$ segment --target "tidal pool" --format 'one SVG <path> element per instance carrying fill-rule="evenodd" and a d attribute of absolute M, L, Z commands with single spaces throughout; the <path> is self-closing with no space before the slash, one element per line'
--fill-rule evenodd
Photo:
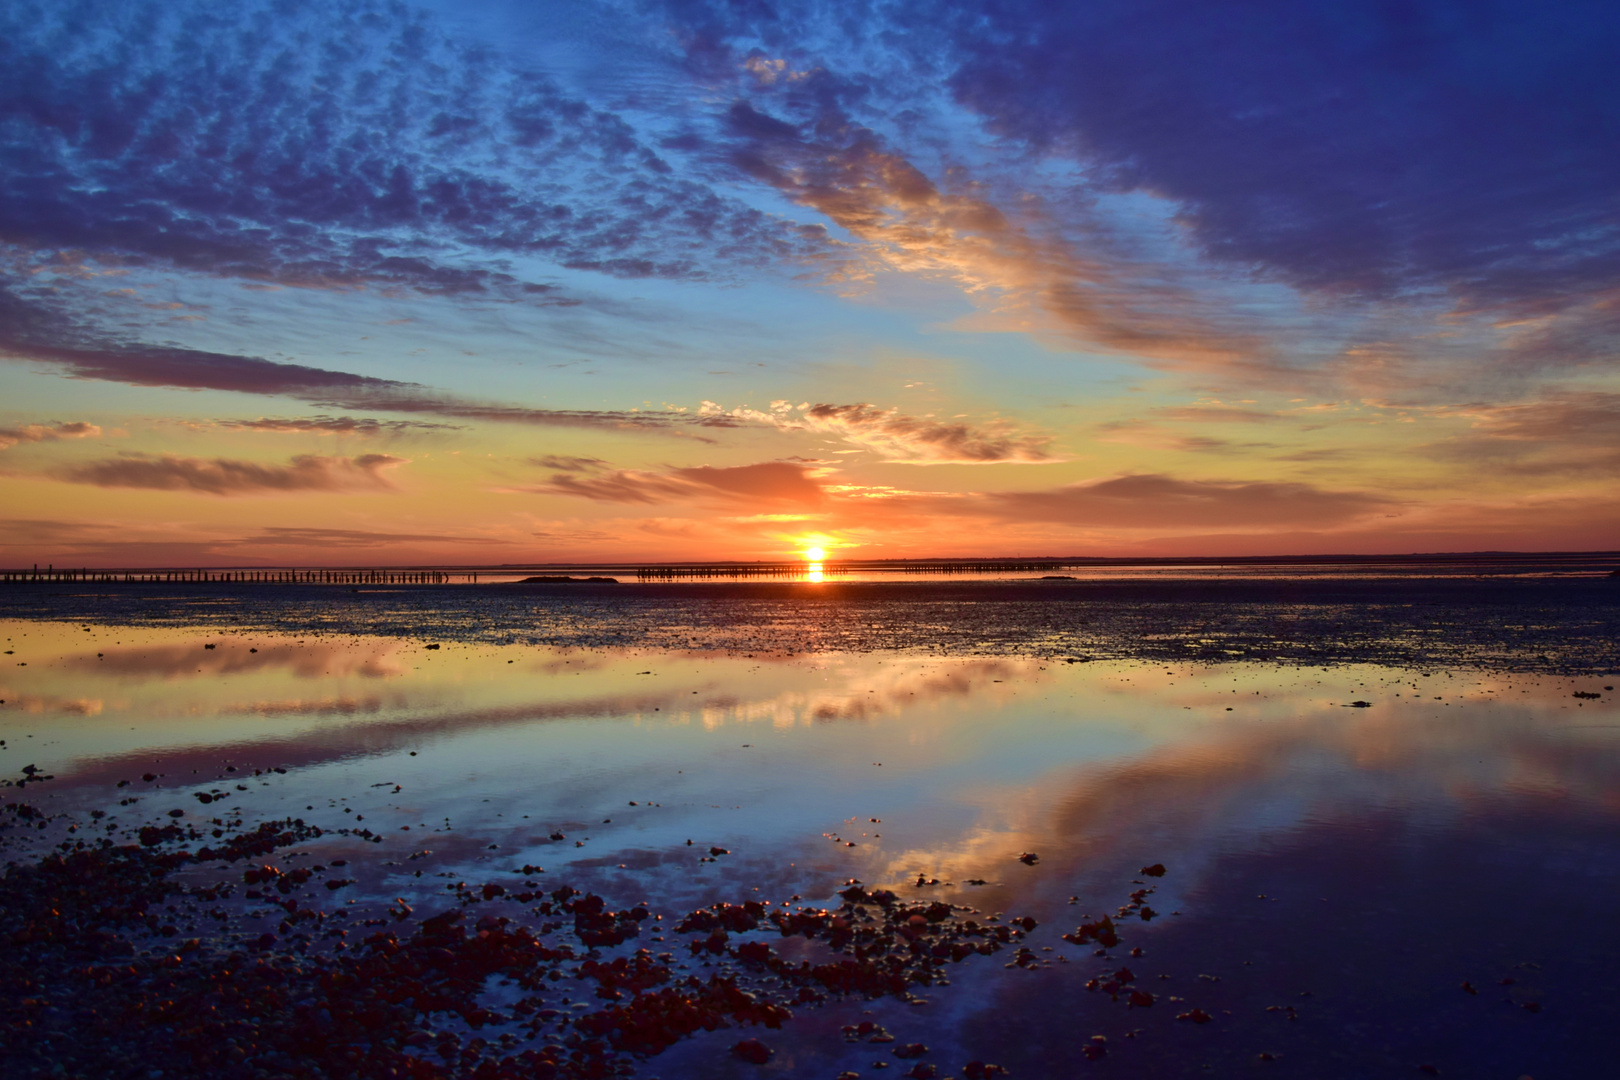
<path fill-rule="evenodd" d="M 635 936 L 594 947 L 602 963 L 646 948 L 678 979 L 734 974 L 744 992 L 793 1013 L 781 1026 L 698 1030 L 653 1054 L 612 1056 L 612 1066 L 642 1076 L 973 1076 L 996 1064 L 1018 1077 L 1234 1075 L 1547 1077 L 1586 1074 L 1607 1057 L 1620 982 L 1620 726 L 1611 677 L 1340 665 L 1321 667 L 882 653 L 797 655 L 592 649 L 19 620 L 0 623 L 0 773 L 12 779 L 1 837 L 11 874 L 52 852 L 136 843 L 140 828 L 175 830 L 147 850 L 225 842 L 266 822 L 296 819 L 318 831 L 252 861 L 174 871 L 186 881 L 230 882 L 190 908 L 176 899 L 130 941 L 147 960 L 295 951 L 304 962 L 361 948 L 367 921 L 402 936 L 442 909 L 541 927 L 543 898 L 564 886 L 603 897 L 609 909 L 645 908 Z M 901 994 L 795 994 L 792 978 L 737 951 L 755 940 L 796 964 L 815 958 L 765 920 L 710 949 L 711 931 L 676 928 L 695 910 L 756 901 L 768 913 L 838 910 L 852 883 L 887 906 L 952 905 L 949 926 L 1012 927 L 994 952 L 944 958 Z M 574 975 L 550 988 L 550 1028 L 521 1030 L 497 981 L 485 988 L 489 1017 L 434 1021 L 510 1051 L 565 1043 L 585 1015 L 639 999 L 598 995 Z M 46 1071 L 78 1024 L 59 1002 L 30 1029 L 9 1028 L 6 1049 Z M 261 862 L 282 870 L 323 867 L 277 895 L 242 878 Z M 770 1055 L 761 1065 L 731 1051 L 751 1037 Z M 409 1053 L 456 1073 L 426 1040 Z M 881 948 L 897 954 L 912 934 L 902 922 Z M 292 918 L 289 897 L 320 918 Z"/>

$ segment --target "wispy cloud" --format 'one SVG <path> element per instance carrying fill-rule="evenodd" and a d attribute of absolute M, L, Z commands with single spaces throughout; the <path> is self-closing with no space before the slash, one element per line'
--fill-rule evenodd
<path fill-rule="evenodd" d="M 1332 526 L 1394 507 L 1394 500 L 1368 492 L 1324 489 L 1301 483 L 1185 480 L 1163 475 L 1136 475 L 1039 491 L 991 493 L 967 501 L 967 510 L 1011 521 L 1060 523 L 1081 526 L 1123 528 L 1192 528 L 1223 527 L 1257 529 L 1285 526 Z"/>
<path fill-rule="evenodd" d="M 1467 433 L 1422 446 L 1420 452 L 1443 461 L 1488 466 L 1495 472 L 1547 478 L 1564 477 L 1612 476 L 1620 472 L 1620 393 L 1597 391 L 1553 393 L 1530 401 L 1467 404 L 1424 410 L 1432 417 L 1465 421 L 1469 426 Z"/>
<path fill-rule="evenodd" d="M 63 369 L 70 377 L 138 386 L 221 391 L 292 398 L 320 407 L 438 416 L 446 419 L 558 427 L 648 431 L 727 426 L 733 421 L 674 410 L 636 410 L 546 409 L 477 400 L 415 383 L 250 356 L 108 339 L 47 301 L 9 288 L 0 278 L 0 358 L 50 363 Z"/>
<path fill-rule="evenodd" d="M 1134 264 L 1118 255 L 1084 254 L 1071 243 L 1037 234 L 1035 221 L 1021 224 L 982 193 L 944 191 L 902 153 L 845 112 L 834 88 L 815 94 L 815 83 L 835 80 L 826 70 L 817 70 L 783 99 L 784 106 L 798 106 L 800 123 L 791 123 L 763 113 L 747 102 L 734 103 L 727 117 L 731 162 L 745 175 L 774 187 L 787 197 L 826 216 L 862 244 L 864 255 L 876 264 L 903 273 L 949 277 L 997 314 L 996 328 L 1038 331 L 1053 329 L 1103 348 L 1171 361 L 1226 365 L 1252 365 L 1264 350 L 1261 339 L 1238 330 L 1222 312 L 1171 281 L 1168 267 Z M 842 264 L 836 274 L 849 275 L 851 268 Z"/>
<path fill-rule="evenodd" d="M 1331 527 L 1398 507 L 1392 498 L 1363 491 L 1325 489 L 1302 483 L 1189 480 L 1158 474 L 1132 475 L 1057 487 L 1007 492 L 924 492 L 826 482 L 828 470 L 784 461 L 729 468 L 694 468 L 649 472 L 628 470 L 585 476 L 559 472 L 533 491 L 612 503 L 652 505 L 686 502 L 695 508 L 712 503 L 813 513 L 827 529 L 882 527 L 884 522 L 990 519 L 1009 524 L 1047 524 L 1094 529 L 1176 529 L 1216 527 L 1255 530 L 1288 526 Z"/>
<path fill-rule="evenodd" d="M 1374 12 L 1347 0 L 1301 7 L 1277 0 L 1249 4 L 1234 15 L 1182 0 L 1139 6 L 1114 4 L 1060 5 L 1014 0 L 990 9 L 950 8 L 929 43 L 950 50 L 956 98 L 1009 137 L 1052 153 L 1076 153 L 1112 188 L 1150 191 L 1179 203 L 1188 234 L 1208 256 L 1244 269 L 1257 268 L 1311 290 L 1388 297 L 1412 290 L 1443 288 L 1466 306 L 1563 306 L 1613 283 L 1620 271 L 1620 241 L 1612 220 L 1613 142 L 1595 138 L 1582 103 L 1615 100 L 1606 60 L 1618 38 L 1616 21 L 1596 5 L 1559 10 L 1518 3 L 1460 17 L 1443 8 Z"/>
<path fill-rule="evenodd" d="M 234 546 L 258 549 L 269 547 L 287 547 L 304 550 L 329 547 L 350 548 L 387 548 L 403 544 L 414 544 L 494 546 L 507 545 L 514 542 L 503 538 L 441 533 L 418 533 L 338 529 L 311 527 L 281 527 L 271 526 L 239 539 L 215 542 L 221 548 Z"/>
<path fill-rule="evenodd" d="M 959 421 L 946 421 L 902 415 L 898 409 L 882 409 L 863 403 L 847 405 L 815 404 L 795 415 L 810 430 L 830 434 L 877 453 L 886 461 L 913 464 L 958 464 L 1045 463 L 1062 460 L 1051 451 L 1051 437 L 1016 432 L 1011 424 L 1002 423 L 978 427 Z"/>
<path fill-rule="evenodd" d="M 34 424 L 13 428 L 0 428 L 0 451 L 22 443 L 34 443 L 56 441 L 61 439 L 96 438 L 102 435 L 102 428 L 87 422 L 76 421 Z"/>
<path fill-rule="evenodd" d="M 542 468 L 563 472 L 594 472 L 608 467 L 609 463 L 600 458 L 559 455 L 545 455 L 532 459 L 532 463 Z"/>
<path fill-rule="evenodd" d="M 775 506 L 816 507 L 826 500 L 826 493 L 816 477 L 822 470 L 791 462 L 770 462 L 741 466 L 675 468 L 660 472 L 621 470 L 599 475 L 580 475 L 574 472 L 559 472 L 533 491 L 572 496 L 603 502 L 652 504 L 686 501 L 702 502 L 719 500 L 724 503 Z"/>
<path fill-rule="evenodd" d="M 183 491 L 228 496 L 347 491 L 394 491 L 383 472 L 406 463 L 405 459 L 386 454 L 370 454 L 353 457 L 297 456 L 287 466 L 221 459 L 208 460 L 170 455 L 152 456 L 131 454 L 117 458 L 63 468 L 55 474 L 66 481 L 106 487 Z"/>
<path fill-rule="evenodd" d="M 843 404 L 805 403 L 795 406 L 784 400 L 773 401 L 768 412 L 743 406 L 729 410 L 707 399 L 700 404 L 698 418 L 718 426 L 767 425 L 786 431 L 804 431 L 833 436 L 853 446 L 876 453 L 886 462 L 917 465 L 950 464 L 1048 463 L 1064 460 L 1051 450 L 1052 437 L 1022 430 L 1012 422 L 1000 420 L 974 424 L 958 417 L 947 420 L 902 414 L 897 408 L 884 409 L 867 403 Z"/>
<path fill-rule="evenodd" d="M 375 418 L 340 416 L 316 416 L 312 417 L 290 418 L 223 419 L 212 421 L 213 425 L 222 429 L 282 434 L 326 434 L 347 436 L 374 437 L 382 435 L 396 435 L 422 431 L 459 430 L 460 425 L 423 421 L 381 420 Z"/>

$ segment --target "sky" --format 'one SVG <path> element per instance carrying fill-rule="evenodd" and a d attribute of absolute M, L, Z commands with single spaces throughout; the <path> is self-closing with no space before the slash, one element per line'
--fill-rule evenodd
<path fill-rule="evenodd" d="M 1237 555 L 1614 549 L 1620 540 L 1620 11 L 1590 0 L 980 2 L 695 0 L 0 1 L 0 564 L 76 566 L 459 564 L 832 558 Z"/>

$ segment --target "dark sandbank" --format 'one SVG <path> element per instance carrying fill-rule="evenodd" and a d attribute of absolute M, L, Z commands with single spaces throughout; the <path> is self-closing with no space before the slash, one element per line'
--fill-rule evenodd
<path fill-rule="evenodd" d="M 76 619 L 131 626 L 226 626 L 273 633 L 339 632 L 479 643 L 601 648 L 699 649 L 736 652 L 870 652 L 895 650 L 936 655 L 1084 656 L 1169 662 L 1246 660 L 1301 665 L 1361 663 L 1571 673 L 1620 667 L 1620 593 L 1606 577 L 1402 577 L 1045 581 L 619 583 L 610 593 L 580 585 L 421 586 L 386 594 L 352 594 L 319 586 L 216 585 L 204 588 L 13 585 L 0 591 L 0 617 Z"/>

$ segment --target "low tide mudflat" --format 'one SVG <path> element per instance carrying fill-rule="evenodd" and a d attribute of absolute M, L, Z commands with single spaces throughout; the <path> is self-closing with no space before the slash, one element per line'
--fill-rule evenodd
<path fill-rule="evenodd" d="M 1547 1077 L 1591 1074 L 1620 1015 L 1620 714 L 1614 710 L 1615 588 L 1602 581 L 1529 584 L 1508 599 L 1462 588 L 1254 598 L 1062 598 L 1058 584 L 873 593 L 665 586 L 603 598 L 474 590 L 13 594 L 0 669 L 4 960 L 3 1053 L 23 1076 L 953 1076 L 1202 1075 Z"/>

